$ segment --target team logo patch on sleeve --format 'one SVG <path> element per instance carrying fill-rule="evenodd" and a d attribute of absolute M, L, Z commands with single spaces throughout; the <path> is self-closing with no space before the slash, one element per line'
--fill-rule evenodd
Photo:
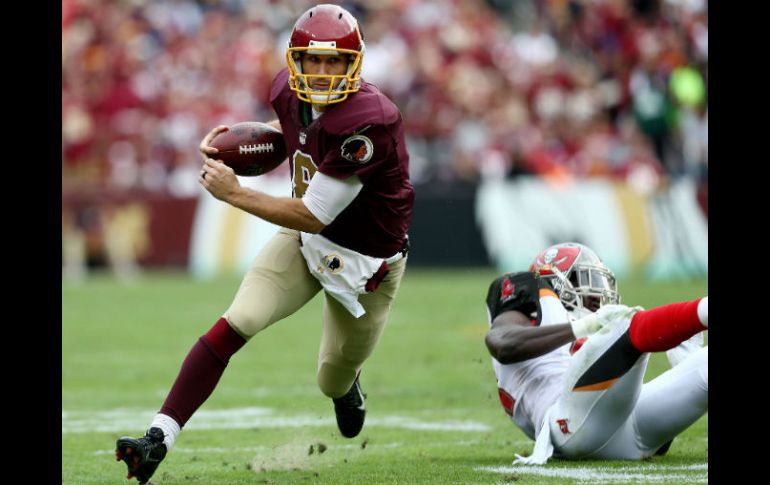
<path fill-rule="evenodd" d="M 515 292 L 515 285 L 512 284 L 509 279 L 506 279 L 503 284 L 501 291 L 500 301 L 504 302 L 512 298 Z"/>
<path fill-rule="evenodd" d="M 371 160 L 373 153 L 373 143 L 368 137 L 361 135 L 353 135 L 344 141 L 341 148 L 341 154 L 343 158 L 358 164 L 363 164 Z"/>

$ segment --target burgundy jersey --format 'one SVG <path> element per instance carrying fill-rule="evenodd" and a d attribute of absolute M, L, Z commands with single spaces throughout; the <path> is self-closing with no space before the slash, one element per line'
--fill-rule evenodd
<path fill-rule="evenodd" d="M 280 122 L 290 163 L 293 192 L 293 197 L 302 197 L 315 171 L 343 180 L 357 174 L 363 186 L 358 195 L 320 234 L 339 245 L 369 256 L 387 258 L 403 249 L 412 217 L 414 190 L 409 178 L 409 158 L 406 148 L 401 114 L 396 106 L 373 85 L 362 81 L 360 90 L 341 103 L 327 105 L 325 113 L 313 122 L 308 104 L 300 101 L 288 84 L 288 69 L 283 69 L 273 80 L 270 100 Z"/>

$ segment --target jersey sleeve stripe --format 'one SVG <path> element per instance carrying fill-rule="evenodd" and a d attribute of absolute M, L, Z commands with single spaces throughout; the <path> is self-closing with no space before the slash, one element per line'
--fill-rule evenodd
<path fill-rule="evenodd" d="M 573 388 L 573 392 L 583 392 L 590 391 L 605 390 L 613 386 L 619 378 L 615 378 L 594 384 L 578 387 Z"/>
<path fill-rule="evenodd" d="M 543 288 L 542 287 L 539 291 L 539 296 L 540 298 L 551 297 L 559 299 L 558 298 L 558 297 L 554 291 L 549 289 Z"/>

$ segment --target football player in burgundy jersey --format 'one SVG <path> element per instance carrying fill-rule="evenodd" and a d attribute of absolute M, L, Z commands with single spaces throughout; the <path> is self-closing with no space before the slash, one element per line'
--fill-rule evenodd
<path fill-rule="evenodd" d="M 213 326 L 190 350 L 164 403 L 143 438 L 122 437 L 117 442 L 117 458 L 126 462 L 129 474 L 146 483 L 166 454 L 184 425 L 215 388 L 231 356 L 259 331 L 299 310 L 320 291 L 324 290 L 323 329 L 318 359 L 317 382 L 322 392 L 332 399 L 340 434 L 349 438 L 357 436 L 364 425 L 365 404 L 358 377 L 363 364 L 372 353 L 382 333 L 405 268 L 414 194 L 409 178 L 409 163 L 400 111 L 387 97 L 360 77 L 365 47 L 356 19 L 340 6 L 324 4 L 313 7 L 301 15 L 292 30 L 286 55 L 287 67 L 276 75 L 269 97 L 278 119 L 268 122 L 283 132 L 290 164 L 292 197 L 274 197 L 241 186 L 232 170 L 216 158 L 217 150 L 209 146 L 212 139 L 227 128 L 221 125 L 206 135 L 199 147 L 205 161 L 198 180 L 215 198 L 282 227 L 256 256 L 230 306 Z"/>
<path fill-rule="evenodd" d="M 646 309 L 621 305 L 614 275 L 590 248 L 576 243 L 562 243 L 550 247 L 539 254 L 527 272 L 505 274 L 491 283 L 487 297 L 490 326 L 486 341 L 498 382 L 500 402 L 512 420 L 535 444 L 533 453 L 527 457 L 518 456 L 513 464 L 545 464 L 551 455 L 567 458 L 618 459 L 638 460 L 666 452 L 673 439 L 708 410 L 708 347 L 702 347 L 702 332 L 708 328 L 708 297 Z M 673 368 L 646 384 L 642 384 L 650 353 L 665 351 Z M 586 341 L 577 351 L 571 347 L 578 338 Z"/>

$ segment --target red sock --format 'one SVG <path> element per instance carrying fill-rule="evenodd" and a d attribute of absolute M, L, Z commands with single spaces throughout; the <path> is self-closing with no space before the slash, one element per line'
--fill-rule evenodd
<path fill-rule="evenodd" d="M 224 318 L 220 318 L 212 328 L 196 342 L 183 362 L 181 369 L 162 407 L 160 412 L 171 417 L 182 427 L 210 395 L 216 386 L 231 356 L 245 344 L 246 340 L 233 330 Z"/>
<path fill-rule="evenodd" d="M 654 308 L 650 310 L 637 312 L 632 319 L 629 330 L 631 342 L 635 348 L 642 352 L 658 352 L 672 349 L 698 332 L 705 330 L 698 317 L 697 307 L 700 299 L 692 301 L 674 303 Z"/>

